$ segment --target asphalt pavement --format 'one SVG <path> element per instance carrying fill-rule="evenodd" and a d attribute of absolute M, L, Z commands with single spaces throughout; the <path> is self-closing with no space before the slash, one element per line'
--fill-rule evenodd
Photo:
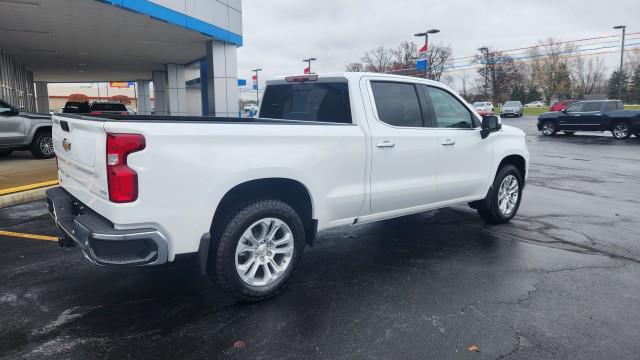
<path fill-rule="evenodd" d="M 536 132 L 534 117 L 503 120 L 526 131 L 532 162 L 520 212 L 510 224 L 489 227 L 466 205 L 372 224 L 341 228 L 320 233 L 316 245 L 307 249 L 291 286 L 271 300 L 251 305 L 236 305 L 207 280 L 192 280 L 188 263 L 153 269 L 111 270 L 90 266 L 76 248 L 59 248 L 55 242 L 0 235 L 0 359 L 499 359 L 636 359 L 640 358 L 640 138 L 616 142 L 609 133 L 580 133 L 570 136 L 543 137 Z M 56 236 L 53 224 L 46 214 L 44 202 L 35 202 L 0 210 L 0 231 Z"/>

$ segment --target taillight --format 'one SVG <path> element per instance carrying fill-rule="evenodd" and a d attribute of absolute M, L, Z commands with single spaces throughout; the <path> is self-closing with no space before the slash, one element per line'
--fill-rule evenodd
<path fill-rule="evenodd" d="M 137 173 L 132 169 L 127 166 L 127 158 L 129 154 L 143 150 L 146 145 L 144 136 L 140 134 L 107 134 L 107 149 L 106 153 L 107 167 L 107 174 L 109 194 L 109 198 L 112 202 L 119 203 L 134 202 L 138 196 L 138 184 Z"/>

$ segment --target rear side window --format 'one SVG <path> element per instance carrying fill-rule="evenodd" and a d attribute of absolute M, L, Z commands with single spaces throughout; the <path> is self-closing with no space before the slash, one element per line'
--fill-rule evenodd
<path fill-rule="evenodd" d="M 586 102 L 588 103 L 584 103 L 582 111 L 585 112 L 595 112 L 600 111 L 601 107 L 601 103 L 599 102 Z"/>
<path fill-rule="evenodd" d="M 92 104 L 91 106 L 91 110 L 94 111 L 127 111 L 126 107 L 122 104 L 114 104 L 98 103 L 96 104 Z"/>
<path fill-rule="evenodd" d="M 422 113 L 416 90 L 414 84 L 389 82 L 373 81 L 371 85 L 379 119 L 389 125 L 401 127 L 422 127 Z"/>
<path fill-rule="evenodd" d="M 607 103 L 607 111 L 609 111 L 622 110 L 624 106 L 623 106 L 622 102 L 616 101 L 615 102 L 611 102 Z"/>
<path fill-rule="evenodd" d="M 321 122 L 352 123 L 350 102 L 347 82 L 320 82 L 316 83 L 286 84 L 268 85 L 263 98 L 260 114 L 262 118 L 309 121 Z"/>

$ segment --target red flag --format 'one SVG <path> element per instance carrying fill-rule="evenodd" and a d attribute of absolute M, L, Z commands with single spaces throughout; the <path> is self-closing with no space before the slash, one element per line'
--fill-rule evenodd
<path fill-rule="evenodd" d="M 308 74 L 310 73 L 310 69 L 309 67 L 305 67 L 304 70 L 304 74 Z"/>
<path fill-rule="evenodd" d="M 426 52 L 428 49 L 428 43 L 425 43 L 423 47 L 418 51 L 420 52 Z"/>

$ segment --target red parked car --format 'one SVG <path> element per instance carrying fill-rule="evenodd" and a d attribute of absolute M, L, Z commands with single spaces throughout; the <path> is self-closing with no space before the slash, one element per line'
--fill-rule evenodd
<path fill-rule="evenodd" d="M 562 111 L 566 109 L 569 105 L 578 101 L 579 100 L 562 100 L 555 103 L 550 107 L 550 111 Z"/>

